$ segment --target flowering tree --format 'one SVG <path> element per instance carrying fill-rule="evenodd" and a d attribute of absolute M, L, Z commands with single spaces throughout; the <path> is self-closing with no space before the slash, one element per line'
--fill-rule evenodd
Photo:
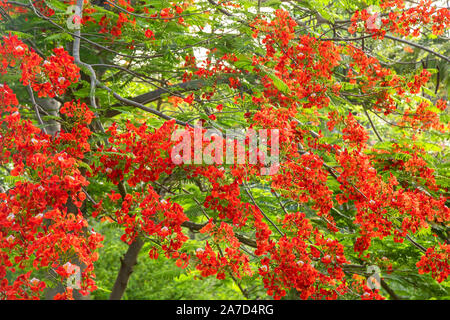
<path fill-rule="evenodd" d="M 69 299 L 88 295 L 96 290 L 95 265 L 105 238 L 93 228 L 100 224 L 113 224 L 122 230 L 120 240 L 128 244 L 109 298 L 122 298 L 141 249 L 151 259 L 168 258 L 181 268 L 202 278 L 232 279 L 245 298 L 253 299 L 265 291 L 263 298 L 340 299 L 406 299 L 416 290 L 430 290 L 437 299 L 448 294 L 449 253 L 448 160 L 448 118 L 447 110 L 450 12 L 440 1 L 369 0 L 336 2 L 326 1 L 102 0 L 0 0 L 0 75 L 0 299 Z M 268 150 L 262 153 L 262 145 L 252 154 L 249 137 L 243 140 L 245 161 L 238 163 L 220 161 L 226 147 L 239 148 L 238 138 L 206 135 L 211 128 L 220 132 L 239 128 L 247 131 L 268 130 L 265 147 L 279 152 L 278 162 L 265 171 Z M 187 161 L 199 154 L 211 153 L 215 161 Z M 174 150 L 184 140 L 183 151 L 174 156 Z"/>

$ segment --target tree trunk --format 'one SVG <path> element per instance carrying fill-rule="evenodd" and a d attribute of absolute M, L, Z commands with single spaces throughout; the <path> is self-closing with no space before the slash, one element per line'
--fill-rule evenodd
<path fill-rule="evenodd" d="M 50 98 L 36 98 L 36 103 L 43 108 L 48 115 L 57 117 L 58 115 L 59 117 L 59 110 L 60 104 L 57 100 Z M 61 129 L 60 123 L 53 119 L 48 120 L 44 121 L 45 128 L 48 134 L 52 135 L 54 137 Z M 47 115 L 44 113 L 39 112 L 41 117 L 45 117 Z"/>
<path fill-rule="evenodd" d="M 121 260 L 121 266 L 118 274 L 113 288 L 109 298 L 111 300 L 120 300 L 125 292 L 129 279 L 133 271 L 133 268 L 136 264 L 138 255 L 144 243 L 145 242 L 138 238 L 130 244 L 127 251 Z"/>

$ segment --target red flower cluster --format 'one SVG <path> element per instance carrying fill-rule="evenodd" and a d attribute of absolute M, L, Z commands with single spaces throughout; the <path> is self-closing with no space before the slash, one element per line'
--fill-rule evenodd
<path fill-rule="evenodd" d="M 342 130 L 343 134 L 343 139 L 348 142 L 350 146 L 356 146 L 360 150 L 364 146 L 367 141 L 369 137 L 367 132 L 356 120 L 350 112 L 345 120 L 345 128 Z"/>
<path fill-rule="evenodd" d="M 53 50 L 55 54 L 50 57 L 45 61 L 15 36 L 4 37 L 0 46 L 0 58 L 1 56 L 0 74 L 6 74 L 8 66 L 12 67 L 19 65 L 22 72 L 22 76 L 20 80 L 24 85 L 30 85 L 34 91 L 38 92 L 38 96 L 43 97 L 53 97 L 56 95 L 62 95 L 71 84 L 77 82 L 79 77 L 79 68 L 73 63 L 74 59 L 61 47 Z M 44 82 L 40 81 L 41 77 L 48 80 Z"/>
<path fill-rule="evenodd" d="M 415 6 L 405 9 L 404 0 L 397 0 L 393 1 L 387 0 L 380 3 L 381 9 L 389 9 L 388 17 L 380 19 L 382 23 L 378 28 L 368 21 L 373 22 L 373 15 L 369 14 L 366 10 L 356 11 L 351 20 L 352 24 L 349 28 L 349 32 L 355 33 L 358 28 L 358 21 L 364 22 L 362 28 L 364 30 L 372 33 L 374 38 L 383 38 L 387 31 L 405 36 L 411 35 L 417 38 L 421 33 L 422 26 L 431 25 L 432 33 L 436 35 L 440 35 L 450 26 L 450 10 L 447 8 L 439 8 L 433 4 L 431 0 L 421 1 Z"/>
<path fill-rule="evenodd" d="M 298 291 L 302 300 L 311 297 L 318 299 L 336 299 L 338 295 L 347 292 L 342 265 L 347 263 L 343 250 L 343 246 L 335 240 L 325 239 L 323 235 L 311 226 L 304 213 L 296 212 L 285 216 L 282 227 L 294 234 L 281 237 L 276 245 L 270 249 L 270 256 L 262 259 L 259 274 L 263 277 L 263 281 L 269 295 L 273 295 L 276 300 L 284 296 L 289 289 L 294 289 Z M 314 242 L 310 241 L 313 236 Z"/>
<path fill-rule="evenodd" d="M 431 276 L 436 279 L 439 283 L 447 279 L 450 272 L 450 245 L 446 244 L 439 244 L 439 248 L 437 250 L 435 247 L 431 248 L 428 248 L 425 254 L 417 264 L 418 269 L 420 274 L 427 273 L 431 272 Z"/>
<path fill-rule="evenodd" d="M 65 264 L 64 257 L 70 256 L 84 265 L 80 293 L 87 294 L 96 288 L 94 280 L 93 263 L 98 257 L 96 249 L 101 246 L 102 236 L 94 232 L 86 235 L 85 228 L 89 225 L 78 209 L 69 213 L 66 206 L 69 200 L 79 209 L 86 196 L 82 189 L 89 184 L 78 169 L 78 160 L 64 151 L 59 152 L 51 142 L 51 137 L 44 134 L 30 122 L 22 119 L 16 106 L 18 102 L 8 85 L 0 85 L 0 92 L 0 151 L 0 165 L 12 164 L 11 176 L 21 176 L 21 180 L 5 193 L 0 193 L 0 275 L 1 281 L 0 296 L 10 299 L 21 298 L 38 298 L 49 279 L 29 279 L 35 270 L 60 270 L 61 265 Z M 7 72 L 7 67 L 20 64 L 22 71 L 22 81 L 26 84 L 36 78 L 41 69 L 39 65 L 40 58 L 15 37 L 5 37 L 1 47 L 3 74 Z M 60 71 L 64 76 L 70 69 L 74 76 L 68 78 L 74 80 L 76 69 L 71 67 L 71 60 L 63 50 L 55 49 L 56 56 L 50 59 L 50 64 L 64 68 Z M 56 81 L 52 68 L 44 71 L 52 81 Z M 12 284 L 4 278 L 6 271 L 11 272 Z M 61 83 L 55 87 L 61 90 L 71 84 Z M 32 88 L 41 88 L 38 83 L 32 82 Z M 60 282 L 68 275 L 60 273 Z M 11 52 L 17 55 L 11 57 Z M 9 49 L 9 53 L 4 52 Z"/>

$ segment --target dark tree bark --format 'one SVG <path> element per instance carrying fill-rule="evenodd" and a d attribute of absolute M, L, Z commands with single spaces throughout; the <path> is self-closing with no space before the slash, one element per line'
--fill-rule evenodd
<path fill-rule="evenodd" d="M 194 91 L 198 90 L 204 87 L 208 83 L 202 79 L 197 79 L 172 85 L 165 88 L 161 88 L 142 94 L 138 96 L 126 98 L 129 100 L 143 105 L 159 100 L 165 94 L 173 94 L 177 93 L 179 94 L 187 92 Z M 219 75 L 216 79 L 217 83 L 229 84 L 230 82 L 229 77 Z M 120 111 L 112 109 L 110 109 L 105 112 L 104 116 L 109 118 L 114 116 L 120 114 Z M 250 94 L 253 92 L 251 88 L 245 84 L 240 84 L 241 91 Z M 111 107 L 116 107 L 124 105 L 128 105 L 123 101 L 115 104 Z M 127 103 L 132 106 L 134 105 Z"/>
<path fill-rule="evenodd" d="M 133 267 L 137 264 L 137 258 L 140 251 L 144 243 L 141 239 L 137 238 L 134 242 L 130 244 L 127 251 L 121 260 L 121 265 L 116 280 L 109 298 L 111 300 L 119 300 L 122 298 L 127 286 L 130 277 L 133 271 Z"/>

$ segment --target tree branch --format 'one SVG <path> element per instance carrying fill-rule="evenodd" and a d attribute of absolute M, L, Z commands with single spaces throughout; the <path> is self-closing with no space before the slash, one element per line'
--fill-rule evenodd
<path fill-rule="evenodd" d="M 257 244 L 255 240 L 251 239 L 239 234 L 235 234 L 235 237 L 242 243 L 250 247 L 256 248 Z M 206 224 L 207 223 L 201 224 L 195 223 L 190 221 L 186 221 L 181 224 L 182 227 L 186 227 L 192 231 L 198 231 L 202 229 Z"/>
<path fill-rule="evenodd" d="M 378 132 L 374 124 L 367 111 L 365 107 L 363 107 L 365 113 L 371 125 L 371 126 L 374 131 L 380 142 L 383 142 L 383 140 L 379 133 Z"/>
<path fill-rule="evenodd" d="M 35 99 L 32 89 L 30 85 L 28 85 L 27 88 L 29 95 L 35 111 L 36 116 L 40 125 L 42 128 L 41 130 L 45 133 L 43 134 L 47 134 L 47 133 L 44 122 L 43 121 L 40 115 L 39 108 L 39 107 Z"/>
<path fill-rule="evenodd" d="M 168 93 L 172 93 L 172 89 L 178 93 L 193 90 L 197 90 L 201 88 L 206 84 L 202 79 L 198 79 L 173 85 L 166 88 L 159 88 L 155 90 L 145 93 L 135 97 L 129 98 L 117 99 L 123 103 L 114 104 L 112 107 L 116 107 L 125 104 L 137 107 L 136 103 L 137 104 L 144 105 L 155 101 L 161 98 L 161 96 Z M 105 114 L 106 117 L 112 117 L 120 113 L 120 111 L 114 110 L 108 110 Z M 143 109 L 147 112 L 148 110 Z M 126 102 L 130 101 L 131 103 Z"/>
<path fill-rule="evenodd" d="M 382 287 L 390 296 L 393 300 L 402 300 L 402 298 L 397 295 L 387 284 L 384 280 L 385 279 L 381 279 L 380 282 L 380 283 Z"/>
<path fill-rule="evenodd" d="M 403 39 L 392 36 L 386 34 L 384 37 L 395 41 L 400 42 L 419 48 L 432 54 L 438 57 L 447 61 L 448 62 L 450 62 L 450 58 L 445 56 L 430 49 L 426 47 L 416 43 Z"/>

